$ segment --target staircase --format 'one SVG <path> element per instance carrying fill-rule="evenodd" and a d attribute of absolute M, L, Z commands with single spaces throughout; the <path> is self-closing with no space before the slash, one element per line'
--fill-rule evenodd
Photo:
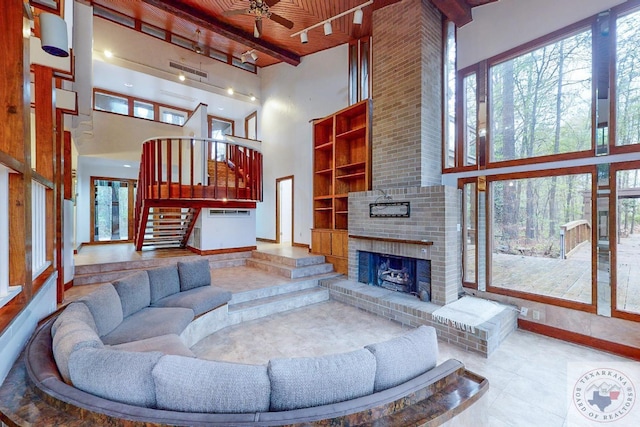
<path fill-rule="evenodd" d="M 229 324 L 236 324 L 299 308 L 329 300 L 329 293 L 327 289 L 319 286 L 319 281 L 340 276 L 334 272 L 332 264 L 325 263 L 325 256 L 311 255 L 294 258 L 256 250 L 252 252 L 252 256 L 246 260 L 246 266 L 263 270 L 292 280 L 288 283 L 273 286 L 269 286 L 244 292 L 234 293 L 228 307 Z"/>
<path fill-rule="evenodd" d="M 191 208 L 169 208 L 155 207 L 149 209 L 142 243 L 142 247 L 166 248 L 177 247 L 185 247 L 190 233 L 200 212 L 201 209 Z"/>

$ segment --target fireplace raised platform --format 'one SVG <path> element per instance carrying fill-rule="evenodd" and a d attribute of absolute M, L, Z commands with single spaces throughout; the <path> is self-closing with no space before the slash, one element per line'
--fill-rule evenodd
<path fill-rule="evenodd" d="M 329 289 L 330 298 L 359 308 L 385 318 L 415 327 L 422 325 L 432 326 L 437 329 L 438 339 L 488 357 L 511 332 L 517 328 L 517 312 L 514 307 L 508 306 L 489 320 L 469 330 L 462 330 L 457 328 L 450 322 L 446 324 L 440 323 L 431 315 L 442 306 L 433 303 L 421 301 L 413 295 L 389 290 L 379 286 L 373 286 L 342 278 L 320 280 L 320 285 Z"/>

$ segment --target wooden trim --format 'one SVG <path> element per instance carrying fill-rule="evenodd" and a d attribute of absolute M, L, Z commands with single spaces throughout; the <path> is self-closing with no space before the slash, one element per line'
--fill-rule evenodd
<path fill-rule="evenodd" d="M 632 359 L 640 361 L 640 349 L 630 346 L 570 331 L 522 319 L 518 319 L 518 327 L 524 330 L 569 342 L 593 348 Z"/>
<path fill-rule="evenodd" d="M 93 87 L 93 101 L 92 110 L 122 116 L 127 116 L 139 119 L 146 120 L 173 125 L 172 123 L 163 122 L 159 120 L 159 110 L 161 107 L 183 112 L 187 114 L 187 120 L 195 112 L 183 108 L 157 102 L 133 96 L 96 87 Z M 95 105 L 96 93 L 98 93 L 126 99 L 128 103 L 128 114 L 126 115 L 109 111 L 95 109 Z M 153 105 L 154 113 L 154 120 L 135 116 L 133 110 L 133 106 L 135 101 Z"/>
<path fill-rule="evenodd" d="M 434 244 L 434 242 L 430 241 L 413 240 L 401 239 L 385 238 L 366 236 L 355 235 L 349 234 L 348 237 L 355 239 L 368 240 L 385 242 L 394 243 L 413 244 L 417 245 L 430 246 Z"/>
<path fill-rule="evenodd" d="M 280 193 L 279 186 L 281 181 L 291 180 L 291 196 L 292 200 L 291 207 L 291 239 L 293 244 L 295 234 L 294 233 L 294 216 L 295 212 L 294 207 L 294 175 L 278 178 L 276 180 L 276 201 L 275 205 L 276 209 L 276 243 L 281 243 L 280 238 L 281 231 L 280 228 Z"/>
<path fill-rule="evenodd" d="M 294 247 L 298 247 L 305 248 L 310 251 L 310 246 L 308 244 L 302 243 L 292 242 L 292 246 Z"/>
<path fill-rule="evenodd" d="M 91 176 L 90 181 L 90 242 L 84 243 L 87 244 L 124 243 L 133 242 L 134 236 L 131 230 L 135 223 L 135 210 L 132 206 L 133 202 L 133 189 L 137 182 L 137 179 Z M 128 193 L 128 228 L 127 230 L 129 239 L 125 240 L 105 241 L 96 241 L 94 231 L 95 233 L 95 182 L 99 180 L 125 182 L 127 183 Z"/>
<path fill-rule="evenodd" d="M 272 243 L 275 244 L 277 243 L 276 240 L 272 239 L 262 238 L 256 237 L 256 241 L 268 243 Z"/>
<path fill-rule="evenodd" d="M 215 120 L 223 122 L 230 123 L 231 125 L 231 136 L 235 136 L 235 121 L 232 119 L 227 118 L 219 116 L 211 115 L 207 115 L 208 133 L 208 138 L 213 138 L 212 135 L 212 120 Z"/>
<path fill-rule="evenodd" d="M 244 252 L 252 251 L 257 249 L 257 246 L 249 246 L 243 247 L 229 248 L 210 250 L 203 250 L 187 245 L 186 248 L 195 253 L 202 256 L 212 255 L 233 253 Z"/>
<path fill-rule="evenodd" d="M 24 164 L 8 154 L 0 151 L 0 163 L 10 169 L 18 173 L 24 173 Z"/>
<path fill-rule="evenodd" d="M 257 140 L 257 111 L 254 111 L 254 112 L 245 117 L 244 122 L 245 138 L 250 139 L 249 136 L 249 121 L 253 118 L 255 118 L 255 140 Z"/>
<path fill-rule="evenodd" d="M 64 284 L 64 291 L 66 291 L 70 289 L 74 286 L 74 281 L 73 279 L 68 282 Z"/>
<path fill-rule="evenodd" d="M 402 0 L 377 0 L 373 3 L 372 8 L 373 6 L 373 11 L 377 11 L 378 10 L 396 3 L 400 2 Z"/>
<path fill-rule="evenodd" d="M 492 286 L 489 284 L 490 280 L 487 280 L 486 292 L 513 297 L 535 302 L 561 307 L 594 314 L 597 312 L 595 305 L 585 303 L 537 294 Z M 487 267 L 492 264 L 490 262 Z"/>

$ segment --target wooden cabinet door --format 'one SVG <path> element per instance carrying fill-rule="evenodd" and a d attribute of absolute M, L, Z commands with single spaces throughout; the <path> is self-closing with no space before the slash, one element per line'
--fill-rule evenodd
<path fill-rule="evenodd" d="M 348 238 L 346 232 L 334 231 L 332 237 L 332 241 L 331 254 L 335 256 L 342 257 L 348 257 Z"/>
<path fill-rule="evenodd" d="M 312 252 L 320 254 L 331 254 L 332 244 L 332 234 L 331 230 L 312 230 Z"/>

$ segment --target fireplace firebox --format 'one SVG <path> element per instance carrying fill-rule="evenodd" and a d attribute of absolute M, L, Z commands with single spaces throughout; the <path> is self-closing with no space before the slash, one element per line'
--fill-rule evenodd
<path fill-rule="evenodd" d="M 358 251 L 358 282 L 365 283 L 373 286 L 377 286 L 394 291 L 413 294 L 426 301 L 430 300 L 431 290 L 431 268 L 429 260 L 425 260 L 386 254 L 375 253 L 363 251 Z"/>

